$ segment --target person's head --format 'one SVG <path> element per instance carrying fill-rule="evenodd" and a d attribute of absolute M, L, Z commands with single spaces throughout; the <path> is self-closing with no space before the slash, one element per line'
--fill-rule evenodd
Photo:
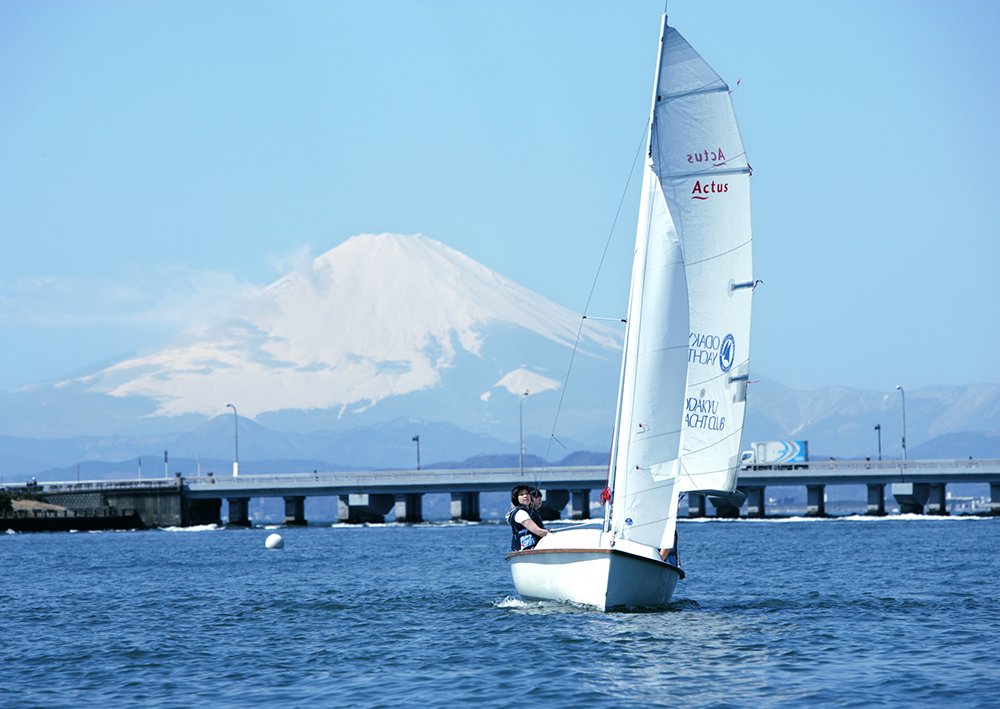
<path fill-rule="evenodd" d="M 542 495 L 541 491 L 536 488 L 532 488 L 530 491 L 531 497 L 531 505 L 533 509 L 538 510 L 542 505 Z"/>
<path fill-rule="evenodd" d="M 511 495 L 511 501 L 512 505 L 517 506 L 521 505 L 525 506 L 529 506 L 531 501 L 530 494 L 530 488 L 525 485 L 518 485 L 513 488 Z"/>

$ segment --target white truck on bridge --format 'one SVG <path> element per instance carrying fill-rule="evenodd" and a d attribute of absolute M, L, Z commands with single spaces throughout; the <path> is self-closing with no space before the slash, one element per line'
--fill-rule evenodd
<path fill-rule="evenodd" d="M 807 441 L 765 441 L 763 442 L 753 442 L 750 450 L 744 451 L 741 456 L 741 462 L 740 467 L 745 469 L 749 466 L 788 466 L 793 467 L 797 464 L 804 464 L 809 462 Z"/>

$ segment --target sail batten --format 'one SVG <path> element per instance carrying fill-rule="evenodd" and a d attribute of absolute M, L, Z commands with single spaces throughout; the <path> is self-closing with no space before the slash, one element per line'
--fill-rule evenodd
<path fill-rule="evenodd" d="M 713 176 L 725 175 L 730 174 L 734 175 L 741 174 L 750 174 L 749 168 L 738 168 L 730 169 L 728 168 L 724 170 L 719 170 L 707 169 L 674 174 L 665 174 L 666 178 L 672 180 L 685 180 L 692 177 Z"/>
<path fill-rule="evenodd" d="M 700 89 L 690 90 L 682 92 L 670 94 L 662 94 L 657 97 L 657 102 L 668 102 L 683 98 L 705 94 L 729 92 L 729 86 L 724 84 L 704 87 Z"/>

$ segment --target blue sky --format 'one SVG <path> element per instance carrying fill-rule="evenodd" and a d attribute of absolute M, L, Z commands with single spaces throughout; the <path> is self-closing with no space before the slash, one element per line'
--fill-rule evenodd
<path fill-rule="evenodd" d="M 154 349 L 288 271 L 358 233 L 423 233 L 567 307 L 582 311 L 642 138 L 650 99 L 662 1 L 602 2 L 8 2 L 0 3 L 0 333 L 0 390 L 52 379 L 105 360 Z M 876 390 L 1000 381 L 996 371 L 1000 202 L 996 167 L 1000 2 L 742 2 L 671 0 L 669 19 L 731 86 L 753 174 L 755 293 L 752 362 L 753 373 L 809 390 L 834 385 Z M 624 314 L 638 199 L 638 171 L 629 186 L 590 313 L 601 317 Z"/>

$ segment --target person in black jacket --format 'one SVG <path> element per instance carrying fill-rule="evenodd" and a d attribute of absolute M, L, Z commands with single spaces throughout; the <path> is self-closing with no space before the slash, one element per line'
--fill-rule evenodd
<path fill-rule="evenodd" d="M 534 547 L 538 540 L 552 533 L 544 528 L 540 518 L 533 509 L 531 488 L 524 485 L 518 485 L 512 490 L 511 497 L 513 508 L 508 514 L 507 518 L 513 532 L 511 547 L 512 551 L 523 551 Z"/>

